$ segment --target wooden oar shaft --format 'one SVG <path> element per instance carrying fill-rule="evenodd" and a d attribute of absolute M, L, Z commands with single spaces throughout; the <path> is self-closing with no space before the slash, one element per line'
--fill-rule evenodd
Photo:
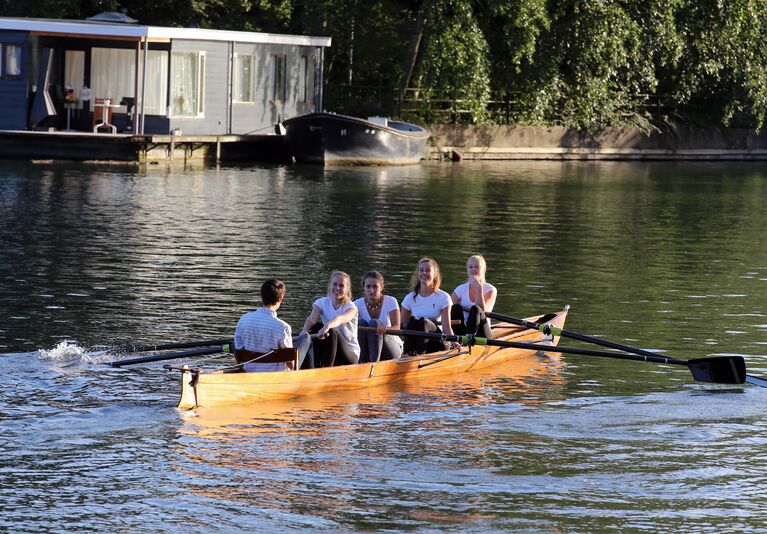
<path fill-rule="evenodd" d="M 672 358 L 670 362 L 664 357 L 655 355 L 651 358 L 632 354 L 565 347 L 554 346 L 523 342 L 516 342 L 478 337 L 449 335 L 438 333 L 393 329 L 387 328 L 387 334 L 435 339 L 467 345 L 487 345 L 547 352 L 551 352 L 586 355 L 642 361 L 652 361 L 660 363 L 673 363 L 686 365 L 686 363 Z M 360 331 L 377 332 L 374 327 L 357 327 Z"/>
<path fill-rule="evenodd" d="M 230 347 L 227 343 L 223 345 L 217 346 L 185 351 L 159 354 L 137 358 L 114 361 L 109 364 L 113 367 L 120 367 L 128 365 L 167 360 L 177 359 L 218 353 L 231 351 Z"/>
<path fill-rule="evenodd" d="M 181 342 L 162 344 L 128 346 L 121 350 L 131 353 L 146 352 L 151 352 L 167 350 L 201 347 L 208 347 L 226 345 L 233 346 L 233 338 L 223 338 L 221 339 L 199 340 L 195 341 Z M 293 339 L 296 339 L 298 336 L 294 334 Z"/>
<path fill-rule="evenodd" d="M 125 348 L 125 351 L 133 353 L 142 352 L 150 352 L 166 350 L 200 347 L 219 346 L 227 344 L 231 345 L 233 342 L 231 338 L 225 339 L 218 339 L 202 340 L 162 344 L 148 345 L 129 346 Z"/>
<path fill-rule="evenodd" d="M 556 327 L 552 325 L 536 323 L 493 312 L 486 312 L 486 316 L 491 318 L 537 330 L 549 335 L 566 337 L 594 344 L 639 355 L 644 356 L 650 361 L 661 361 L 656 359 L 659 355 L 655 353 L 641 349 L 620 344 L 594 337 L 581 334 Z M 660 357 L 664 359 L 662 363 L 673 363 L 687 365 L 686 361 L 671 357 Z"/>
<path fill-rule="evenodd" d="M 618 359 L 659 363 L 682 365 L 687 366 L 688 362 L 683 361 L 672 358 L 667 358 L 660 356 L 644 356 L 623 352 L 613 352 L 558 346 L 539 345 L 520 342 L 510 342 L 502 340 L 483 340 L 483 338 L 476 338 L 487 343 L 476 343 L 483 344 L 514 348 L 531 349 L 535 349 L 544 352 L 553 352 L 567 354 L 575 354 Z"/>
<path fill-rule="evenodd" d="M 561 336 L 624 351 L 626 353 L 605 353 L 607 357 L 680 365 L 687 366 L 697 381 L 734 384 L 740 384 L 746 381 L 760 386 L 767 387 L 767 380 L 747 375 L 744 357 L 737 356 L 728 356 L 701 358 L 690 360 L 683 360 L 671 357 L 662 356 L 652 352 L 565 330 L 551 325 L 532 322 L 492 312 L 486 312 L 488 317 L 538 330 L 548 335 Z"/>

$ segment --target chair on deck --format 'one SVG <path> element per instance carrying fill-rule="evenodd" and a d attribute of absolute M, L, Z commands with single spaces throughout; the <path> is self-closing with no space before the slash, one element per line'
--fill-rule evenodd
<path fill-rule="evenodd" d="M 235 357 L 238 364 L 243 364 L 243 370 L 247 372 L 264 372 L 294 370 L 298 368 L 298 348 L 281 348 L 267 353 L 258 352 L 241 349 L 235 350 Z"/>

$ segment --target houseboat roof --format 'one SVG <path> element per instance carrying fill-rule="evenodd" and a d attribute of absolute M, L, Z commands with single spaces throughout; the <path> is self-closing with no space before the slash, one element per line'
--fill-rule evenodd
<path fill-rule="evenodd" d="M 54 35 L 100 39 L 127 39 L 154 42 L 165 42 L 175 40 L 216 41 L 329 47 L 331 43 L 331 37 L 304 36 L 281 34 L 192 28 L 181 28 L 150 26 L 120 23 L 111 23 L 87 20 L 45 19 L 0 17 L 0 30 L 23 31 L 39 35 Z"/>

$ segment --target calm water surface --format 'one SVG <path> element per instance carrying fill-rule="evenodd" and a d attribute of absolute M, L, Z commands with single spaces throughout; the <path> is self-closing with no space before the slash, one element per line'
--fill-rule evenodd
<path fill-rule="evenodd" d="M 253 308 L 262 279 L 279 275 L 289 287 L 281 313 L 297 330 L 334 269 L 347 270 L 355 280 L 371 267 L 385 273 L 388 292 L 401 299 L 418 257 L 433 255 L 442 267 L 447 291 L 463 281 L 465 257 L 479 251 L 489 260 L 488 279 L 499 288 L 498 311 L 520 317 L 572 305 L 567 328 L 682 358 L 743 354 L 753 375 L 767 375 L 767 165 L 750 163 L 544 163 L 429 164 L 404 168 L 225 167 L 205 170 L 145 169 L 0 162 L 0 505 L 0 531 L 102 531 L 179 532 L 309 530 L 356 531 L 657 531 L 734 532 L 767 530 L 767 388 L 696 383 L 684 368 L 574 356 L 537 358 L 468 376 L 233 409 L 178 413 L 178 376 L 166 374 L 159 363 L 119 369 L 108 367 L 104 347 L 229 336 L 241 312 Z"/>

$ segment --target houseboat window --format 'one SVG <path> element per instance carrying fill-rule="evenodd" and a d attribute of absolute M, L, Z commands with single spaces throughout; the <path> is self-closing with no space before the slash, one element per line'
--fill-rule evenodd
<path fill-rule="evenodd" d="M 253 87 L 254 83 L 253 76 L 253 67 L 254 57 L 249 55 L 238 55 L 236 58 L 235 85 L 236 89 L 235 96 L 235 101 L 251 103 L 254 102 L 254 94 Z"/>
<path fill-rule="evenodd" d="M 304 55 L 302 58 L 302 84 L 303 90 L 302 101 L 309 104 L 314 104 L 315 94 L 315 76 L 316 60 L 314 55 Z"/>
<path fill-rule="evenodd" d="M 169 61 L 168 52 L 160 50 L 149 50 L 147 61 L 146 76 L 146 80 L 144 108 L 145 114 L 162 115 L 166 115 L 167 110 L 168 67 Z"/>
<path fill-rule="evenodd" d="M 273 101 L 286 101 L 286 89 L 287 83 L 286 74 L 287 76 L 286 67 L 287 59 L 285 55 L 273 55 L 273 62 L 274 66 L 273 71 Z"/>
<path fill-rule="evenodd" d="M 113 105 L 118 104 L 124 97 L 134 97 L 136 92 L 135 77 L 136 52 L 130 49 L 98 48 L 94 47 L 92 50 L 90 78 L 92 95 L 91 106 L 97 98 L 110 98 Z M 157 115 L 165 115 L 167 106 L 168 64 L 168 52 L 160 50 L 149 50 L 147 60 L 143 110 L 146 114 Z M 77 72 L 79 59 L 72 55 L 70 64 L 70 57 L 65 57 L 65 76 L 79 79 Z M 75 79 L 67 79 L 66 82 L 76 84 Z M 141 109 L 137 100 L 137 111 Z"/>
<path fill-rule="evenodd" d="M 17 77 L 21 76 L 22 55 L 22 48 L 20 45 L 10 44 L 4 44 L 0 46 L 2 50 L 2 55 L 0 61 L 0 69 L 3 77 Z"/>
<path fill-rule="evenodd" d="M 112 105 L 117 105 L 123 97 L 133 95 L 135 91 L 135 53 L 132 49 L 101 48 L 93 47 L 91 57 L 91 71 L 90 76 L 92 93 L 93 97 L 90 103 L 92 110 L 96 98 L 103 98 L 110 99 Z"/>
<path fill-rule="evenodd" d="M 204 117 L 205 75 L 205 52 L 172 52 L 171 57 L 171 94 L 172 116 L 181 117 Z"/>

